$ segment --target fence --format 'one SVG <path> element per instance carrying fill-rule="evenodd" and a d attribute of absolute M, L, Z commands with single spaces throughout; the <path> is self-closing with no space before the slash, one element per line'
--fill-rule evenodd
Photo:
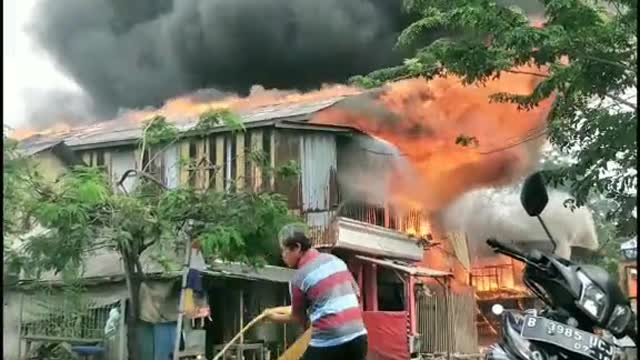
<path fill-rule="evenodd" d="M 78 345 L 83 344 L 105 344 L 105 327 L 111 310 L 115 308 L 123 309 L 121 301 L 105 304 L 85 299 L 80 296 L 71 296 L 67 293 L 56 293 L 44 291 L 24 294 L 21 301 L 20 318 L 20 332 L 19 357 L 29 355 L 33 344 L 58 344 L 65 343 Z M 105 358 L 119 358 L 122 349 L 112 348 L 114 344 L 110 343 L 107 350 L 110 354 Z M 22 347 L 23 341 L 26 346 Z"/>
<path fill-rule="evenodd" d="M 473 294 L 451 294 L 447 296 L 441 291 L 432 290 L 431 297 L 425 294 L 418 296 L 418 330 L 420 334 L 423 352 L 432 354 L 443 353 L 474 354 L 478 353 L 478 338 L 477 329 L 475 325 L 476 305 Z"/>

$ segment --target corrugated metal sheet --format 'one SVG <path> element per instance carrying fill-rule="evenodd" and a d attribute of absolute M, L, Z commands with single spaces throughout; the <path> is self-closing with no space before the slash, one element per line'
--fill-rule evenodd
<path fill-rule="evenodd" d="M 38 144 L 56 140 L 60 141 L 64 140 L 70 147 L 76 147 L 115 142 L 135 140 L 141 137 L 142 131 L 142 123 L 123 118 L 75 129 L 71 132 L 55 134 L 36 138 Z M 332 105 L 345 97 L 336 97 L 319 101 L 281 104 L 276 104 L 237 112 L 245 124 L 249 124 L 262 121 L 287 118 L 304 117 Z M 189 131 L 198 123 L 198 118 L 184 118 L 182 119 L 171 119 L 180 131 Z M 36 142 L 33 138 L 30 142 Z"/>
<path fill-rule="evenodd" d="M 125 172 L 128 170 L 136 168 L 136 159 L 133 151 L 129 150 L 130 151 L 125 150 L 121 151 L 115 151 L 111 153 L 111 171 L 113 182 L 117 183 Z M 125 180 L 123 184 L 127 192 L 133 190 L 135 182 L 135 177 L 130 177 Z"/>
<path fill-rule="evenodd" d="M 163 168 L 164 172 L 163 177 L 164 181 L 164 185 L 171 189 L 178 187 L 179 183 L 180 170 L 179 153 L 179 149 L 177 144 L 173 144 L 165 149 L 162 155 L 163 157 Z"/>
<path fill-rule="evenodd" d="M 302 192 L 302 208 L 303 212 L 329 210 L 332 205 L 332 179 L 337 167 L 337 155 L 335 138 L 333 134 L 311 133 L 305 133 L 302 137 L 300 142 L 301 150 Z"/>
<path fill-rule="evenodd" d="M 57 139 L 40 141 L 36 139 L 31 140 L 33 141 L 21 143 L 18 148 L 18 152 L 19 151 L 26 156 L 31 156 L 41 152 L 52 148 L 61 143 L 62 141 Z"/>
<path fill-rule="evenodd" d="M 294 161 L 298 164 L 300 164 L 302 146 L 301 145 L 301 132 L 293 130 L 284 130 L 278 129 L 274 134 L 273 146 L 271 151 L 274 155 L 273 163 L 275 168 L 278 168 L 289 163 L 290 161 Z M 295 176 L 283 177 L 276 174 L 274 181 L 274 191 L 287 196 L 289 209 L 300 209 L 302 200 L 301 191 L 301 182 L 299 177 Z"/>

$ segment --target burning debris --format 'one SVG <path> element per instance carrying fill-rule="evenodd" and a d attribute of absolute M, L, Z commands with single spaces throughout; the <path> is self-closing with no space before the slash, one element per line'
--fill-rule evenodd
<path fill-rule="evenodd" d="M 317 123 L 350 126 L 382 139 L 395 146 L 410 167 L 396 168 L 392 172 L 386 193 L 393 204 L 400 207 L 423 210 L 429 213 L 437 213 L 466 192 L 485 187 L 508 185 L 522 178 L 538 163 L 546 129 L 546 122 L 553 99 L 547 99 L 530 111 L 519 110 L 517 105 L 491 102 L 490 95 L 502 92 L 517 94 L 529 94 L 541 80 L 536 76 L 520 73 L 516 69 L 511 73 L 502 74 L 500 78 L 481 85 L 463 85 L 459 79 L 452 77 L 439 78 L 429 81 L 422 79 L 406 80 L 391 84 L 387 88 L 348 99 L 316 115 L 312 121 Z M 473 142 L 465 144 L 459 142 L 460 137 L 473 137 Z"/>

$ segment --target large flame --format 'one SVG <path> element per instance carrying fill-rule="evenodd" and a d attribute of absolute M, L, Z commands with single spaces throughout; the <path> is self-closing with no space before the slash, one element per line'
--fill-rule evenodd
<path fill-rule="evenodd" d="M 436 212 L 465 192 L 476 188 L 508 184 L 526 174 L 539 160 L 540 149 L 545 140 L 546 121 L 552 105 L 552 97 L 543 101 L 536 107 L 527 111 L 518 109 L 518 105 L 491 101 L 490 96 L 497 93 L 529 95 L 546 74 L 542 68 L 521 67 L 509 72 L 502 73 L 500 77 L 482 84 L 464 85 L 460 79 L 452 76 L 442 77 L 429 81 L 422 79 L 410 79 L 391 84 L 385 89 L 346 99 L 341 103 L 316 115 L 312 121 L 319 123 L 350 126 L 387 141 L 396 146 L 409 161 L 412 169 L 392 178 L 388 195 L 397 203 L 405 203 L 407 207 Z"/>
<path fill-rule="evenodd" d="M 254 86 L 248 97 L 230 96 L 216 100 L 204 100 L 199 96 L 193 94 L 182 96 L 166 101 L 162 107 L 155 109 L 129 110 L 125 111 L 114 120 L 130 123 L 136 127 L 138 123 L 157 115 L 164 116 L 171 121 L 178 121 L 192 119 L 209 110 L 216 109 L 227 109 L 239 112 L 272 105 L 319 101 L 336 97 L 340 97 L 358 94 L 363 92 L 356 88 L 343 85 L 324 85 L 318 90 L 305 93 L 294 91 L 285 91 L 274 89 L 265 89 L 259 86 Z M 19 141 L 35 135 L 62 135 L 80 132 L 89 128 L 94 129 L 98 128 L 107 129 L 115 122 L 107 121 L 87 126 L 73 127 L 66 124 L 71 123 L 60 120 L 55 126 L 45 130 L 40 130 L 25 128 L 16 129 L 9 132 L 9 136 Z"/>

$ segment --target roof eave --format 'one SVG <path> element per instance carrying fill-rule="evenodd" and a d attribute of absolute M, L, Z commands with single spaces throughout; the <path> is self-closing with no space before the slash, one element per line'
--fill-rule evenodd
<path fill-rule="evenodd" d="M 319 124 L 310 124 L 308 121 L 312 114 L 300 116 L 294 116 L 257 121 L 245 124 L 246 129 L 274 126 L 278 128 L 314 131 L 348 133 L 356 130 L 346 126 L 338 126 Z M 137 136 L 132 138 L 122 139 L 102 142 L 73 145 L 68 145 L 69 148 L 76 151 L 91 150 L 105 148 L 118 147 L 134 145 L 140 140 Z M 205 130 L 187 130 L 182 132 L 183 137 L 189 137 L 204 136 L 216 133 L 220 133 L 232 131 L 232 128 L 225 126 L 221 126 Z"/>

